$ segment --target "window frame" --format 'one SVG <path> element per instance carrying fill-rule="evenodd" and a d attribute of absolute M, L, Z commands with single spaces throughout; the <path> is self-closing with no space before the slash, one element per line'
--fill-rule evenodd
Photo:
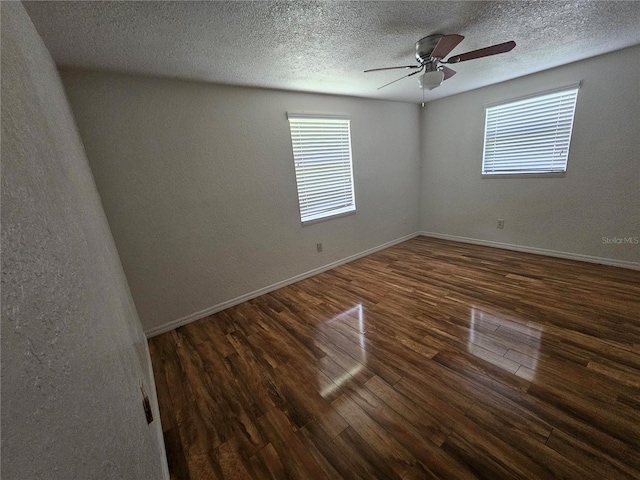
<path fill-rule="evenodd" d="M 287 117 L 289 124 L 289 131 L 291 143 L 299 211 L 302 226 L 309 225 L 337 218 L 355 214 L 357 209 L 356 204 L 354 170 L 351 131 L 351 117 L 346 115 L 294 113 L 287 112 Z M 306 123 L 318 125 L 323 123 L 330 124 L 338 124 L 346 128 L 348 142 L 346 146 L 346 155 L 341 151 L 342 158 L 348 160 L 348 175 L 345 168 L 341 168 L 339 173 L 342 184 L 335 187 L 339 191 L 348 192 L 350 202 L 345 202 L 344 206 L 329 207 L 324 211 L 313 213 L 308 213 L 310 202 L 303 199 L 307 192 L 300 180 L 303 175 L 300 167 L 311 164 L 300 157 L 300 144 L 305 142 L 305 138 L 299 139 L 299 132 L 294 132 L 294 124 L 300 125 Z M 340 135 L 344 136 L 344 133 L 338 133 L 332 141 L 339 141 Z M 330 187 L 323 187 L 329 192 Z M 330 194 L 325 197 L 325 201 L 330 196 Z M 307 178 L 314 176 L 310 174 Z"/>
<path fill-rule="evenodd" d="M 484 105 L 484 120 L 481 174 L 482 178 L 503 178 L 516 177 L 543 178 L 564 177 L 568 167 L 568 163 L 579 90 L 583 82 L 565 86 L 520 97 Z M 546 99 L 554 96 L 558 96 L 558 102 L 552 107 L 554 111 L 549 114 L 548 118 L 558 114 L 561 110 L 562 98 L 565 94 L 573 96 L 573 103 L 571 107 L 571 117 L 570 122 L 566 122 L 564 128 L 568 127 L 568 134 L 564 134 L 566 141 L 566 153 L 559 159 L 563 161 L 560 168 L 544 170 L 543 169 L 527 168 L 503 170 L 497 170 L 494 164 L 491 169 L 487 164 L 487 141 L 490 136 L 488 130 L 490 113 L 501 107 L 508 108 L 522 102 L 540 101 L 542 103 Z M 557 127 L 553 134 L 549 134 L 547 138 L 557 138 L 560 131 Z M 529 122 L 528 127 L 537 126 L 533 122 Z M 554 162 L 546 158 L 547 165 Z M 540 164 L 544 165 L 545 161 L 541 159 Z M 526 106 L 523 111 L 527 110 Z"/>

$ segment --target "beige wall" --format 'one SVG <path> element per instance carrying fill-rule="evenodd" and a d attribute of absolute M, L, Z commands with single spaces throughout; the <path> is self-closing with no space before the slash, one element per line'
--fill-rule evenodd
<path fill-rule="evenodd" d="M 62 71 L 62 76 L 145 332 L 153 334 L 227 306 L 295 278 L 421 230 L 437 235 L 628 265 L 639 260 L 637 244 L 604 244 L 601 237 L 640 237 L 637 220 L 639 176 L 638 147 L 638 54 L 640 46 L 429 103 L 424 110 L 409 104 L 216 85 L 175 80 L 82 71 Z M 483 105 L 582 81 L 567 174 L 561 178 L 484 178 L 480 176 L 484 114 Z M 290 141 L 286 111 L 351 115 L 357 214 L 305 227 L 300 226 Z M 497 218 L 505 218 L 505 229 L 496 229 Z M 316 253 L 316 243 L 324 243 L 324 252 Z"/>
<path fill-rule="evenodd" d="M 144 329 L 151 334 L 201 315 L 259 290 L 417 232 L 420 171 L 418 136 L 419 111 L 416 105 L 341 97 L 224 86 L 175 80 L 63 70 L 62 76 Z M 352 140 L 357 214 L 301 227 L 286 111 L 351 115 Z M 316 253 L 316 243 L 323 243 L 324 252 Z"/>
<path fill-rule="evenodd" d="M 640 262 L 640 244 L 603 244 L 603 237 L 640 237 L 640 52 L 640 46 L 627 49 L 429 103 L 422 114 L 422 141 L 421 230 L 454 237 L 546 250 L 603 259 L 630 266 L 628 262 Z M 583 81 L 578 98 L 567 172 L 563 178 L 481 178 L 481 171 L 484 125 L 484 105 L 579 82 Z M 504 230 L 496 229 L 497 218 L 505 219 Z"/>
<path fill-rule="evenodd" d="M 168 478 L 152 371 L 146 343 L 82 145 L 55 66 L 20 2 L 1 2 L 2 61 L 2 193 L 1 204 L 2 232 L 2 310 L 1 329 L 2 351 L 2 451 L 2 479 L 153 479 Z M 147 426 L 139 384 L 143 384 L 152 401 L 156 421 Z"/>

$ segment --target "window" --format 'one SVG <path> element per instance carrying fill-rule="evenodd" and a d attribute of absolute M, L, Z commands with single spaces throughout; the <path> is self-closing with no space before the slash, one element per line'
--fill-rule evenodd
<path fill-rule="evenodd" d="M 566 172 L 575 108 L 579 86 L 569 88 L 486 108 L 484 148 L 482 174 L 521 174 Z"/>
<path fill-rule="evenodd" d="M 301 219 L 303 223 L 355 211 L 355 197 L 354 192 L 350 134 L 350 119 L 345 117 L 298 115 L 288 114 L 290 126 Z"/>

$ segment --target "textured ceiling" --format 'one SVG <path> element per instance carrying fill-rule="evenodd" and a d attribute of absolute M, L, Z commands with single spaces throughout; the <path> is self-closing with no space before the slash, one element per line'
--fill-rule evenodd
<path fill-rule="evenodd" d="M 363 73 L 366 68 L 414 64 L 414 42 L 422 37 L 434 33 L 459 33 L 467 38 L 451 52 L 456 54 L 515 39 L 517 47 L 509 53 L 453 65 L 458 74 L 424 95 L 427 101 L 499 82 L 640 43 L 640 1 L 536 1 L 462 2 L 437 1 L 321 2 L 292 1 L 172 2 L 23 2 L 55 60 L 62 65 L 200 80 L 219 83 L 360 96 L 418 103 L 423 100 L 415 76 L 380 90 L 376 88 L 404 74 L 404 70 Z"/>

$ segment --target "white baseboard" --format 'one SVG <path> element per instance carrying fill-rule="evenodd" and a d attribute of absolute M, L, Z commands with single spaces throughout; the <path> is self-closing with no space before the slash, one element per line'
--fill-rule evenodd
<path fill-rule="evenodd" d="M 419 235 L 430 237 L 472 244 L 492 247 L 522 252 L 580 261 L 600 264 L 636 270 L 640 270 L 640 263 L 586 255 L 540 248 L 505 243 L 464 237 L 452 235 L 420 231 Z"/>
<path fill-rule="evenodd" d="M 344 264 L 355 260 L 418 236 L 420 233 L 416 232 L 375 247 L 366 250 L 342 259 L 306 272 L 237 297 L 232 299 L 212 306 L 163 325 L 145 331 L 145 335 L 149 338 L 156 336 L 223 310 L 273 291 L 299 281 L 310 277 Z"/>
<path fill-rule="evenodd" d="M 320 267 L 226 301 L 144 332 L 148 339 L 236 305 L 268 293 L 291 284 L 384 249 L 413 238 L 419 235 L 465 243 L 480 245 L 522 252 L 613 266 L 636 270 L 640 270 L 640 263 L 552 250 L 457 236 L 430 232 L 420 231 L 369 249 Z"/>

